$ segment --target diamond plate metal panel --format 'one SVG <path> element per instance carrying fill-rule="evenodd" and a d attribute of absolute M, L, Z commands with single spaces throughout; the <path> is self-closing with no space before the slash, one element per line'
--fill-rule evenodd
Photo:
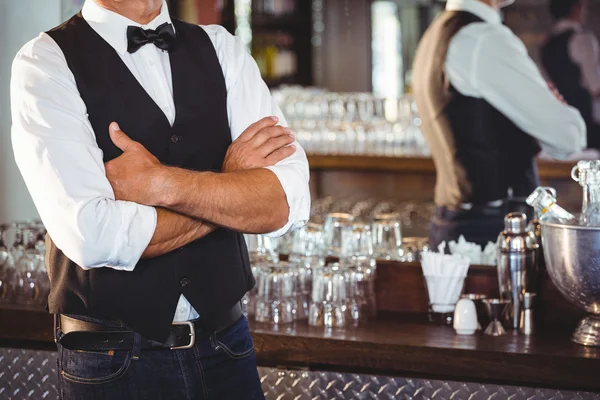
<path fill-rule="evenodd" d="M 288 371 L 279 369 L 259 368 L 263 388 L 267 399 L 282 400 L 286 399 L 301 400 L 338 400 L 357 399 L 364 400 L 368 399 L 433 400 L 600 400 L 600 394 L 581 392 L 573 392 L 552 390 L 470 383 L 448 382 L 420 379 L 396 378 L 326 372 Z"/>
<path fill-rule="evenodd" d="M 6 349 L 0 348 L 0 399 L 12 400 L 39 399 L 50 399 L 54 400 L 58 398 L 58 394 L 56 385 L 57 381 L 56 361 L 57 353 L 49 351 L 37 351 L 17 349 Z"/>
<path fill-rule="evenodd" d="M 438 381 L 421 379 L 393 378 L 389 377 L 334 373 L 330 372 L 297 371 L 268 368 L 259 368 L 262 385 L 267 400 L 345 400 L 349 399 L 416 400 L 600 400 L 600 394 L 482 384 Z M 58 400 L 56 361 L 57 352 L 0 348 L 0 400 L 45 399 Z"/>

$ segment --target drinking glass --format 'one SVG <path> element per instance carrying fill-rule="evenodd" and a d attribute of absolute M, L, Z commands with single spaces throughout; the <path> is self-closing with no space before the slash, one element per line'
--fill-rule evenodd
<path fill-rule="evenodd" d="M 376 215 L 373 222 L 373 235 L 374 251 L 376 259 L 389 260 L 400 260 L 400 251 L 402 244 L 402 239 L 400 217 L 398 213 L 391 213 L 389 214 L 384 214 Z"/>
<path fill-rule="evenodd" d="M 9 253 L 8 248 L 5 243 L 4 238 L 5 231 L 9 230 L 7 225 L 0 225 L 0 271 L 8 261 Z"/>
<path fill-rule="evenodd" d="M 22 230 L 23 234 L 24 250 L 22 255 L 16 263 L 16 273 L 15 278 L 16 280 L 14 297 L 17 304 L 24 305 L 31 305 L 43 302 L 42 294 L 40 291 L 38 276 L 45 274 L 44 261 L 43 255 L 39 253 L 36 247 L 37 241 L 36 232 L 28 227 Z"/>
<path fill-rule="evenodd" d="M 343 232 L 351 229 L 351 225 L 355 219 L 352 215 L 345 213 L 332 213 L 327 216 L 324 226 L 324 238 L 326 253 L 327 256 L 336 257 L 341 257 L 343 248 L 343 239 L 348 237 L 348 235 L 343 235 Z"/>
<path fill-rule="evenodd" d="M 15 267 L 11 252 L 9 251 L 9 247 L 5 242 L 8 232 L 9 227 L 3 224 L 0 228 L 0 304 L 6 304 L 12 302 L 14 291 L 13 285 L 14 283 Z"/>
<path fill-rule="evenodd" d="M 245 238 L 249 254 L 250 262 L 251 264 L 260 263 L 275 263 L 279 261 L 279 257 L 276 250 L 277 246 L 271 238 L 263 235 L 259 235 L 245 234 L 244 237 Z"/>
<path fill-rule="evenodd" d="M 250 319 L 254 318 L 256 310 L 256 300 L 259 286 L 261 285 L 262 279 L 264 279 L 266 272 L 271 265 L 272 264 L 257 263 L 253 265 L 252 264 L 251 269 L 256 281 L 254 288 L 249 291 L 242 299 L 242 307 L 246 316 Z"/>
<path fill-rule="evenodd" d="M 309 316 L 309 325 L 318 327 L 337 328 L 342 328 L 350 325 L 351 320 L 347 313 L 349 296 L 348 298 L 347 275 L 338 262 L 329 266 L 315 268 L 313 271 L 313 284 Z"/>
<path fill-rule="evenodd" d="M 353 223 L 350 228 L 342 231 L 342 258 L 351 260 L 357 263 L 374 263 L 374 253 L 372 229 L 371 225 L 366 223 Z"/>
<path fill-rule="evenodd" d="M 376 307 L 375 300 L 374 283 L 376 267 L 376 262 L 374 257 L 371 225 L 364 223 L 353 223 L 352 230 L 344 231 L 344 235 L 351 235 L 349 239 L 344 240 L 345 247 L 344 256 L 339 263 L 347 274 L 348 290 L 349 295 L 348 307 L 349 313 L 354 323 L 358 324 L 367 320 L 375 315 Z"/>
<path fill-rule="evenodd" d="M 295 281 L 293 271 L 288 264 L 273 264 L 265 267 L 264 276 L 260 281 L 256 301 L 256 309 L 255 318 L 257 322 L 276 324 L 274 325 L 292 323 L 295 318 L 297 302 L 295 298 Z"/>
<path fill-rule="evenodd" d="M 289 260 L 294 263 L 310 267 L 322 266 L 325 262 L 324 253 L 324 237 L 323 226 L 316 223 L 310 222 L 303 227 L 294 231 L 292 241 L 290 256 Z"/>

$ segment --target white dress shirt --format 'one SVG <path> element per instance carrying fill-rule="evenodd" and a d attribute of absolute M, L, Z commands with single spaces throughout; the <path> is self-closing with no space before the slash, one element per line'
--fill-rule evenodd
<path fill-rule="evenodd" d="M 84 103 L 79 94 L 74 77 L 59 46 L 47 34 L 43 33 L 20 49 L 13 63 L 11 89 L 13 147 L 17 163 L 46 228 L 57 246 L 68 257 L 84 269 L 103 267 L 132 271 L 151 240 L 156 227 L 156 210 L 152 207 L 124 201 L 116 201 L 113 190 L 105 174 L 102 151 L 97 145 Z M 249 125 L 266 116 L 277 115 L 285 125 L 284 117 L 261 78 L 258 68 L 241 41 L 219 26 L 205 26 L 205 30 L 213 43 L 225 77 L 227 93 L 227 110 L 232 139 L 236 139 Z M 173 124 L 175 112 L 169 55 L 152 44 L 145 45 L 133 55 L 127 52 L 126 28 L 130 25 L 142 25 L 101 7 L 92 0 L 86 0 L 82 12 L 83 17 L 98 34 L 112 46 L 132 73 Z M 305 152 L 296 142 L 296 153 L 269 169 L 276 174 L 285 192 L 289 206 L 289 216 L 287 225 L 269 236 L 279 236 L 306 222 L 310 214 L 309 170 Z M 175 316 L 176 321 L 197 318 L 196 312 L 182 295 Z M 167 6 L 163 1 L 161 14 L 142 28 L 154 29 L 165 22 L 171 22 Z"/>
<path fill-rule="evenodd" d="M 600 49 L 596 36 L 591 32 L 584 30 L 580 23 L 567 19 L 563 19 L 556 22 L 552 30 L 552 34 L 559 34 L 572 29 L 574 32 L 569 41 L 568 50 L 571 60 L 579 66 L 582 74 L 580 84 L 589 91 L 592 96 L 600 92 Z M 600 122 L 600 99 L 594 99 L 593 115 L 595 122 Z"/>
<path fill-rule="evenodd" d="M 447 75 L 454 88 L 463 95 L 484 99 L 498 110 L 525 132 L 538 140 L 543 150 L 549 155 L 555 158 L 564 159 L 574 152 L 582 150 L 586 145 L 586 129 L 584 121 L 578 111 L 572 107 L 564 105 L 553 95 L 537 66 L 529 56 L 524 45 L 512 31 L 501 23 L 500 13 L 479 0 L 449 0 L 445 9 L 468 11 L 484 21 L 472 23 L 460 29 L 450 42 L 445 65 Z"/>

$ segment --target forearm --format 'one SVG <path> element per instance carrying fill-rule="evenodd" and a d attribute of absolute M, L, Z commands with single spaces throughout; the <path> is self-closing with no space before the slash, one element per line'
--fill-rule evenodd
<path fill-rule="evenodd" d="M 162 171 L 160 180 L 162 188 L 157 195 L 159 205 L 182 214 L 241 232 L 256 233 L 266 233 L 274 231 L 284 226 L 287 222 L 289 211 L 285 193 L 276 175 L 267 169 L 256 169 L 227 173 L 198 172 L 169 167 L 165 167 Z"/>
<path fill-rule="evenodd" d="M 162 208 L 157 208 L 157 223 L 155 231 L 150 243 L 142 255 L 143 259 L 154 258 L 169 253 L 207 235 L 215 229 L 214 225 Z"/>

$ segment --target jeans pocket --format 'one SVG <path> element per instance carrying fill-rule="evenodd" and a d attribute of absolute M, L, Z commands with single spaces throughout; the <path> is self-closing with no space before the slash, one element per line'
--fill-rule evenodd
<path fill-rule="evenodd" d="M 97 352 L 70 350 L 60 346 L 59 356 L 60 364 L 60 374 L 64 380 L 74 383 L 96 385 L 112 382 L 124 376 L 131 365 L 132 355 L 131 351 L 109 351 Z"/>
<path fill-rule="evenodd" d="M 217 351 L 221 349 L 228 356 L 233 359 L 241 359 L 246 358 L 253 354 L 254 350 L 254 344 L 249 330 L 247 318 L 243 315 L 236 323 L 229 327 L 212 335 L 211 338 L 211 343 L 214 350 Z"/>

